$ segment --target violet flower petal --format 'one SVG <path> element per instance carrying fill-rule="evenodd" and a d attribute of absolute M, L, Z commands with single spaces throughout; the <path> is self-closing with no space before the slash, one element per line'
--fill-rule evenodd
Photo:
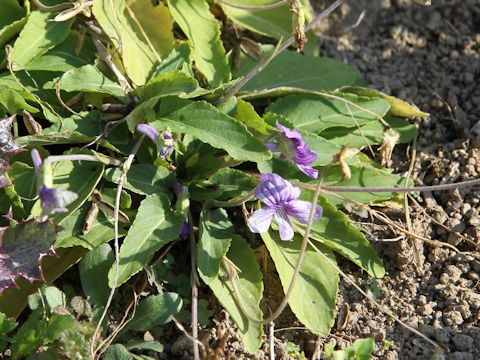
<path fill-rule="evenodd" d="M 154 143 L 159 136 L 159 132 L 156 129 L 151 126 L 147 124 L 138 124 L 136 128 L 136 130 L 150 138 Z"/>
<path fill-rule="evenodd" d="M 281 240 L 289 240 L 293 239 L 294 233 L 294 231 L 290 221 L 287 216 L 283 210 L 282 210 L 275 212 L 274 218 L 279 228 L 279 232 Z"/>
<path fill-rule="evenodd" d="M 309 219 L 311 208 L 311 202 L 299 200 L 295 200 L 284 204 L 284 209 L 286 214 L 295 218 L 301 223 L 306 224 Z M 316 205 L 315 214 L 313 220 L 315 222 L 321 217 L 323 210 L 320 206 Z"/>
<path fill-rule="evenodd" d="M 77 199 L 78 195 L 71 191 L 62 189 L 50 188 L 44 185 L 39 192 L 40 200 L 41 198 L 42 215 L 46 216 L 46 215 L 64 212 L 68 212 L 67 206 Z"/>
<path fill-rule="evenodd" d="M 318 177 L 318 170 L 317 170 L 310 166 L 306 165 L 299 165 L 297 164 L 298 169 L 308 176 L 313 179 L 317 179 Z"/>
<path fill-rule="evenodd" d="M 254 233 L 262 233 L 267 232 L 271 224 L 274 215 L 277 210 L 271 207 L 266 207 L 255 211 L 249 218 L 247 224 L 250 230 Z"/>
<path fill-rule="evenodd" d="M 291 183 L 285 180 L 278 175 L 273 173 L 267 173 L 261 175 L 260 179 L 260 183 L 257 187 L 255 191 L 255 197 L 263 202 L 268 206 L 276 206 L 281 204 L 284 202 L 296 199 L 300 196 L 300 189 L 292 186 Z"/>
<path fill-rule="evenodd" d="M 42 165 L 42 160 L 38 150 L 34 149 L 31 152 L 31 157 L 33 162 L 34 170 L 35 168 L 35 173 L 38 175 L 41 169 Z"/>

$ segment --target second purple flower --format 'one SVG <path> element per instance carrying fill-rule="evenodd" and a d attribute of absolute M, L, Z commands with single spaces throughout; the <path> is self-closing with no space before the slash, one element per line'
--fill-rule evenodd
<path fill-rule="evenodd" d="M 262 233 L 267 231 L 273 220 L 278 224 L 281 240 L 291 240 L 294 235 L 294 229 L 288 216 L 295 218 L 299 223 L 307 224 L 311 209 L 311 202 L 299 200 L 300 194 L 300 189 L 296 187 L 278 175 L 273 173 L 266 173 L 261 176 L 260 183 L 255 190 L 255 197 L 263 202 L 266 206 L 254 212 L 250 217 L 247 224 L 252 232 L 257 233 Z M 315 209 L 314 221 L 316 221 L 321 217 L 323 209 L 317 205 Z"/>
<path fill-rule="evenodd" d="M 317 159 L 317 153 L 309 148 L 308 146 L 302 138 L 299 132 L 284 126 L 277 120 L 276 125 L 280 132 L 281 133 L 273 135 L 264 143 L 272 152 L 281 152 L 281 159 L 289 159 L 293 161 L 301 171 L 311 178 L 316 179 L 318 178 L 318 171 L 309 165 Z"/>
<path fill-rule="evenodd" d="M 171 134 L 165 132 L 161 134 L 154 128 L 147 124 L 138 124 L 136 130 L 145 135 L 149 138 L 156 144 L 157 148 L 158 156 L 164 159 L 168 156 L 172 154 L 174 149 L 174 142 L 173 138 Z"/>

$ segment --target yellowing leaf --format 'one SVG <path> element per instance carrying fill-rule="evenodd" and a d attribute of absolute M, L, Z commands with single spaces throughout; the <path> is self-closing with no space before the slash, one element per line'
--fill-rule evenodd
<path fill-rule="evenodd" d="M 134 13 L 136 18 L 141 25 L 146 35 L 149 39 L 159 56 L 163 59 L 170 53 L 173 48 L 174 39 L 172 19 L 168 8 L 161 2 L 156 6 L 153 5 L 151 0 L 129 0 L 128 5 Z M 140 39 L 145 40 L 138 26 L 131 20 L 132 27 L 135 31 Z"/>
<path fill-rule="evenodd" d="M 131 18 L 127 13 L 125 0 L 94 0 L 92 11 L 101 27 L 111 40 L 114 45 L 120 52 L 124 67 L 129 77 L 135 85 L 143 85 L 158 62 L 154 53 L 142 39 L 138 37 L 131 24 Z"/>
<path fill-rule="evenodd" d="M 390 115 L 397 116 L 406 118 L 425 117 L 429 116 L 429 113 L 424 112 L 411 105 L 405 101 L 401 99 L 391 96 L 385 94 L 377 90 L 373 89 L 357 87 L 351 87 L 346 89 L 342 89 L 342 91 L 347 92 L 354 93 L 361 96 L 365 96 L 381 98 L 389 102 L 390 104 Z"/>

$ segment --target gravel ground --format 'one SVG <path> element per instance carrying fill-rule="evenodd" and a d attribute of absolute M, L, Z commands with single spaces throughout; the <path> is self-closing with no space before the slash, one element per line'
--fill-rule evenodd
<path fill-rule="evenodd" d="M 372 87 L 410 102 L 431 114 L 430 118 L 420 122 L 412 177 L 418 185 L 432 185 L 476 178 L 480 172 L 479 154 L 480 134 L 480 0 L 452 1 L 434 1 L 431 7 L 423 7 L 412 1 L 375 1 L 361 0 L 343 6 L 340 12 L 323 25 L 319 32 L 322 53 L 341 60 L 358 68 Z M 457 250 L 407 236 L 380 223 L 367 226 L 366 230 L 385 262 L 388 275 L 374 283 L 352 267 L 352 277 L 365 289 L 369 289 L 380 303 L 392 311 L 403 321 L 422 332 L 445 349 L 447 359 L 457 360 L 480 359 L 480 263 L 478 259 L 480 240 L 480 211 L 478 187 L 443 192 L 424 193 L 419 196 L 420 207 L 410 202 L 411 231 L 417 236 L 453 245 Z M 347 343 L 337 337 L 347 339 L 372 336 L 377 340 L 375 359 L 431 359 L 433 354 L 432 346 L 402 327 L 367 301 L 348 283 L 342 282 L 339 300 L 339 318 L 334 336 L 325 340 L 342 348 Z M 391 167 L 398 173 L 407 173 L 410 163 L 411 147 L 400 147 L 395 150 Z M 405 212 L 384 209 L 394 222 L 406 227 Z M 354 24 L 364 10 L 364 18 L 359 26 L 349 29 L 347 24 Z M 343 321 L 347 306 L 349 316 Z"/>

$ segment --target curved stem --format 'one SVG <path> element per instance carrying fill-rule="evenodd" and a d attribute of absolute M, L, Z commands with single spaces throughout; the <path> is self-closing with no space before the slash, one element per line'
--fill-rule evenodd
<path fill-rule="evenodd" d="M 290 46 L 295 43 L 295 36 L 292 36 L 284 42 L 278 44 L 273 53 L 265 57 L 243 78 L 226 93 L 223 97 L 218 100 L 217 105 L 225 102 L 236 94 L 249 81 L 255 76 L 264 68 L 267 66 L 270 61 Z M 314 18 L 305 28 L 305 33 L 311 29 L 318 23 L 322 20 L 329 16 L 336 8 L 342 4 L 343 0 L 337 0 L 329 6 Z"/>
<path fill-rule="evenodd" d="M 56 5 L 51 6 L 45 5 L 39 0 L 32 0 L 35 5 L 38 9 L 42 11 L 53 12 L 61 11 L 74 8 L 74 3 L 70 2 L 61 3 Z"/>
<path fill-rule="evenodd" d="M 141 135 L 137 142 L 130 153 L 127 159 L 124 163 L 122 173 L 119 179 L 116 192 L 114 212 L 114 243 L 115 261 L 113 285 L 110 292 L 105 308 L 100 318 L 92 338 L 91 349 L 90 348 L 92 360 L 94 359 L 99 349 L 95 348 L 95 342 L 112 301 L 118 283 L 119 261 L 119 230 L 118 226 L 119 222 L 119 214 L 121 195 L 122 189 L 127 177 L 127 174 L 138 151 L 143 141 L 145 136 Z"/>

